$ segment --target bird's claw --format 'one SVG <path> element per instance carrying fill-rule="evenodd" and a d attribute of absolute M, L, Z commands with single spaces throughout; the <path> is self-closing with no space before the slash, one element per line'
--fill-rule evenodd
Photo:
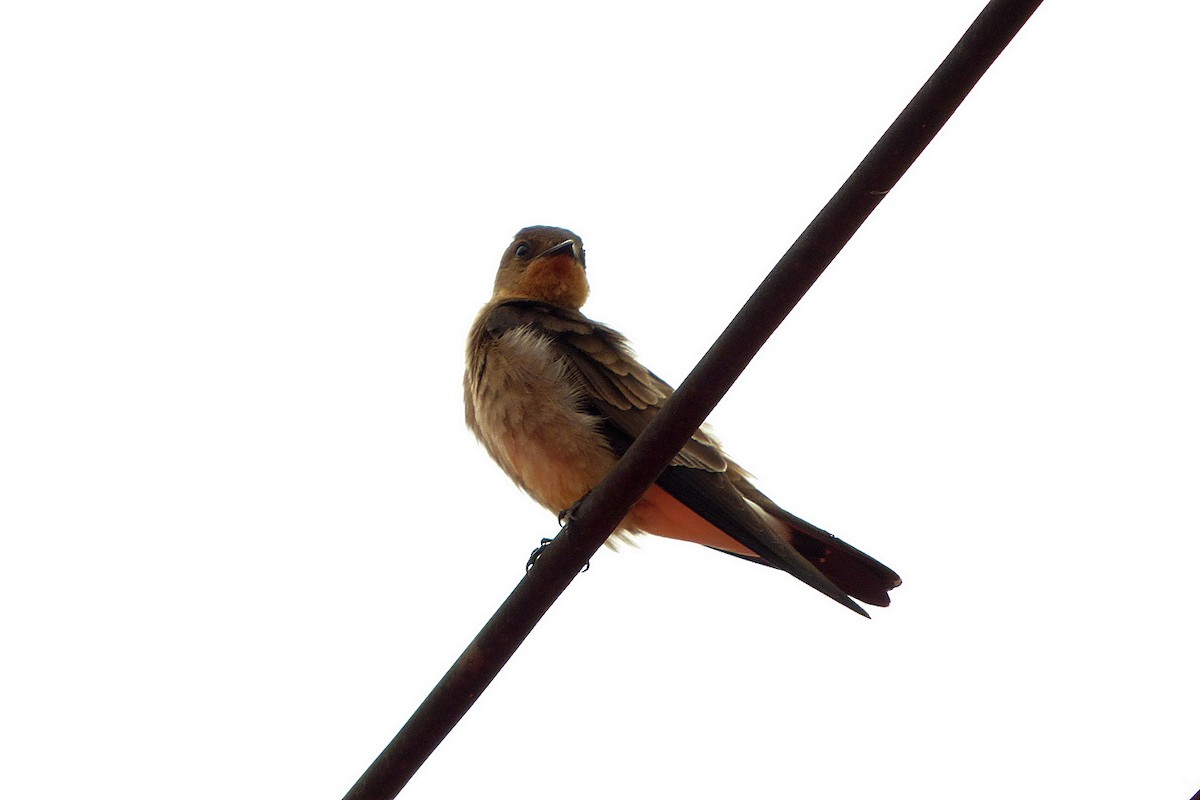
<path fill-rule="evenodd" d="M 526 565 L 526 573 L 530 571 L 545 550 L 553 540 L 549 538 L 542 538 L 540 544 L 531 553 Z M 589 560 L 580 571 L 580 575 L 590 569 L 590 562 Z"/>
<path fill-rule="evenodd" d="M 566 527 L 574 518 L 581 505 L 590 493 L 590 491 L 573 503 L 570 507 L 559 512 L 558 517 L 560 528 Z"/>
<path fill-rule="evenodd" d="M 527 574 L 531 570 L 538 559 L 546 548 L 553 540 L 549 538 L 542 538 L 539 546 L 532 551 L 526 565 L 526 570 Z"/>

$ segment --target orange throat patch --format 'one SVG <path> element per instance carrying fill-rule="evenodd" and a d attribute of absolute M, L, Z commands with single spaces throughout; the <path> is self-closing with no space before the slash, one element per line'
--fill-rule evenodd
<path fill-rule="evenodd" d="M 589 290 L 583 267 L 573 257 L 563 254 L 535 260 L 521 280 L 518 290 L 524 295 L 560 306 L 576 309 L 580 308 L 586 300 Z"/>

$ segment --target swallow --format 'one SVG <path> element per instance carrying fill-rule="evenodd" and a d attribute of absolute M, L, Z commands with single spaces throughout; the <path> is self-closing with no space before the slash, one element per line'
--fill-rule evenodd
<path fill-rule="evenodd" d="M 558 515 L 574 506 L 608 473 L 673 392 L 673 388 L 638 362 L 623 335 L 589 318 L 579 311 L 590 294 L 582 239 L 567 229 L 534 225 L 519 231 L 502 256 L 491 299 L 474 320 L 468 339 L 464 390 L 467 425 L 507 475 L 541 505 Z M 781 508 L 752 484 L 746 471 L 728 457 L 706 425 L 696 432 L 626 516 L 608 543 L 642 533 L 689 541 L 788 573 L 850 609 L 868 617 L 855 600 L 878 607 L 890 604 L 888 592 L 902 583 L 896 573 L 872 557 Z"/>

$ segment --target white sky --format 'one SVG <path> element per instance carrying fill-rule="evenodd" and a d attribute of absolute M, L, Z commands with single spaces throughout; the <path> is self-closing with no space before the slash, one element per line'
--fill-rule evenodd
<path fill-rule="evenodd" d="M 512 233 L 528 223 L 572 227 L 587 244 L 594 316 L 626 332 L 650 367 L 676 384 L 955 42 L 982 2 L 567 4 L 11 3 L 0 14 L 0 529 L 1 533 L 0 795 L 7 797 L 341 798 L 519 579 L 527 553 L 556 522 L 507 483 L 461 423 L 463 337 Z M 781 503 L 879 557 L 906 578 L 891 607 L 864 621 L 786 576 L 673 541 L 598 556 L 406 791 L 404 797 L 649 798 L 1188 798 L 1200 785 L 1197 660 L 1200 448 L 1198 209 L 1195 22 L 1181 4 L 1047 3 L 758 358 L 711 419 L 729 449 Z"/>

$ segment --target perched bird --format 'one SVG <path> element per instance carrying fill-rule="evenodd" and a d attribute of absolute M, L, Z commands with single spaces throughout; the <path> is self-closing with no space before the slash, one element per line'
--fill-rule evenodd
<path fill-rule="evenodd" d="M 501 468 L 539 503 L 557 514 L 570 508 L 594 487 L 609 471 L 674 390 L 637 361 L 622 335 L 579 312 L 589 293 L 582 239 L 567 229 L 537 226 L 521 229 L 502 256 L 491 299 L 480 312 L 469 333 L 465 387 L 466 422 Z M 745 471 L 726 456 L 716 440 L 703 428 L 695 434 L 623 520 L 614 536 L 647 533 L 694 542 L 787 572 L 866 617 L 852 598 L 877 606 L 889 605 L 888 591 L 902 583 L 895 572 L 845 542 L 785 511 L 751 484 Z"/>

